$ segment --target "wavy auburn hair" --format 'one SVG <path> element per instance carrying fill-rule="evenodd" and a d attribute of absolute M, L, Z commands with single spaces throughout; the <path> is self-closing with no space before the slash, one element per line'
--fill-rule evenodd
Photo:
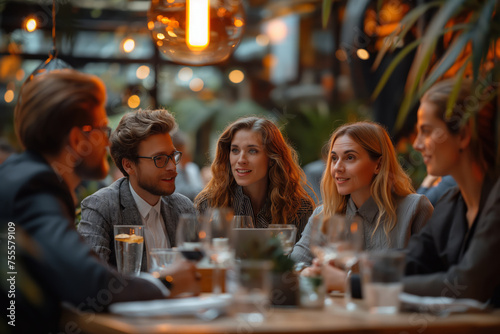
<path fill-rule="evenodd" d="M 393 144 L 386 130 L 380 125 L 376 123 L 367 121 L 346 124 L 338 128 L 332 135 L 329 143 L 330 153 L 338 137 L 347 136 L 353 140 L 366 150 L 373 162 L 380 158 L 380 172 L 374 175 L 370 189 L 371 195 L 377 205 L 379 212 L 374 232 L 382 225 L 387 236 L 397 223 L 396 206 L 394 195 L 405 196 L 415 192 L 410 179 L 398 162 Z M 332 170 L 332 155 L 328 154 L 326 169 L 321 182 L 321 191 L 324 204 L 323 208 L 325 215 L 330 216 L 338 213 L 345 214 L 349 197 L 346 195 L 339 195 L 334 179 L 331 174 Z"/>
<path fill-rule="evenodd" d="M 195 205 L 207 200 L 210 207 L 231 207 L 234 195 L 233 190 L 236 183 L 231 171 L 230 160 L 231 143 L 236 133 L 240 130 L 250 130 L 261 134 L 264 149 L 270 160 L 270 167 L 268 173 L 268 195 L 271 205 L 272 222 L 278 224 L 284 224 L 296 218 L 298 209 L 302 206 L 302 200 L 308 201 L 314 208 L 314 202 L 304 188 L 307 184 L 305 176 L 298 163 L 297 153 L 286 142 L 277 126 L 270 120 L 258 117 L 247 117 L 239 119 L 228 126 L 219 137 L 217 144 L 215 158 L 211 166 L 213 178 L 195 199 Z"/>

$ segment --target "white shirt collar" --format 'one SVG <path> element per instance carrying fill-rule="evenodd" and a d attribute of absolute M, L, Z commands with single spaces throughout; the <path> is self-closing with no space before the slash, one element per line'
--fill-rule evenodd
<path fill-rule="evenodd" d="M 160 199 L 157 203 L 156 205 L 152 206 L 144 200 L 137 194 L 133 188 L 132 184 L 129 181 L 129 187 L 132 195 L 140 213 L 143 219 L 145 219 L 149 213 L 152 207 L 153 208 L 154 208 L 157 213 L 161 216 L 160 214 L 161 210 L 161 197 Z"/>

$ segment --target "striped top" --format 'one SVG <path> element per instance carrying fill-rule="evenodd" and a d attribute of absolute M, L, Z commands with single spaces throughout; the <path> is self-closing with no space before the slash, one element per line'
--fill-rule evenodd
<path fill-rule="evenodd" d="M 261 210 L 256 215 L 254 212 L 252 207 L 250 198 L 244 194 L 241 186 L 236 185 L 232 188 L 234 196 L 232 199 L 232 205 L 231 205 L 235 215 L 243 215 L 252 216 L 254 224 L 256 228 L 266 228 L 272 223 L 271 202 L 268 197 L 265 203 Z M 294 224 L 297 228 L 297 236 L 296 240 L 298 241 L 302 235 L 302 233 L 313 211 L 313 204 L 305 200 L 302 200 L 302 204 L 297 211 L 295 219 L 286 223 L 288 224 Z M 205 199 L 197 204 L 197 210 L 200 215 L 204 214 L 209 207 L 208 200 Z"/>

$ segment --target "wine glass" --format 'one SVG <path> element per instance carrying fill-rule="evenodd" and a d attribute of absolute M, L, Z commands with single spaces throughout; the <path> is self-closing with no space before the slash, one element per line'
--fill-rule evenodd
<path fill-rule="evenodd" d="M 351 289 L 350 282 L 352 274 L 352 268 L 358 261 L 359 255 L 363 249 L 364 243 L 364 234 L 362 221 L 359 217 L 347 218 L 342 215 L 335 215 L 333 220 L 332 229 L 330 233 L 330 240 L 331 248 L 335 250 L 335 265 L 345 270 L 346 272 L 345 299 L 347 309 L 355 309 L 356 305 L 351 302 Z"/>
<path fill-rule="evenodd" d="M 319 260 L 321 264 L 327 264 L 329 261 L 334 259 L 336 254 L 333 249 L 330 240 L 330 234 L 333 227 L 330 220 L 330 217 L 327 217 L 322 213 L 314 216 L 311 222 L 311 230 L 309 243 L 309 247 L 314 256 Z"/>
<path fill-rule="evenodd" d="M 230 241 L 230 237 L 232 232 L 233 212 L 231 208 L 210 208 L 203 216 L 202 228 L 199 233 L 202 244 L 205 251 L 214 265 L 213 276 L 213 294 L 220 294 L 222 290 L 221 285 L 220 267 L 223 265 L 228 263 L 233 257 Z"/>
<path fill-rule="evenodd" d="M 296 240 L 297 229 L 295 225 L 285 224 L 269 224 L 268 227 L 272 232 L 272 236 L 277 237 L 281 244 L 283 251 L 285 255 L 289 255 L 292 250 Z"/>
<path fill-rule="evenodd" d="M 254 228 L 253 220 L 251 216 L 241 215 L 236 215 L 233 217 L 232 228 Z"/>
<path fill-rule="evenodd" d="M 179 219 L 176 232 L 176 240 L 177 246 L 182 255 L 187 259 L 191 261 L 197 262 L 201 260 L 204 256 L 203 247 L 202 242 L 200 237 L 201 229 L 201 225 L 198 219 L 195 215 L 189 214 L 182 214 Z"/>

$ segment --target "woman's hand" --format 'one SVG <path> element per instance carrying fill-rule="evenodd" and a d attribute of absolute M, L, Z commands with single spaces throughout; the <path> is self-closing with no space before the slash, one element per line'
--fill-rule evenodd
<path fill-rule="evenodd" d="M 334 266 L 333 261 L 332 261 L 325 265 L 322 265 L 320 261 L 317 258 L 313 260 L 313 262 L 311 266 L 304 269 L 301 273 L 301 275 L 308 276 L 317 276 L 321 274 L 324 280 L 327 291 L 339 291 L 343 292 L 345 289 L 345 285 L 346 275 L 345 271 Z"/>

